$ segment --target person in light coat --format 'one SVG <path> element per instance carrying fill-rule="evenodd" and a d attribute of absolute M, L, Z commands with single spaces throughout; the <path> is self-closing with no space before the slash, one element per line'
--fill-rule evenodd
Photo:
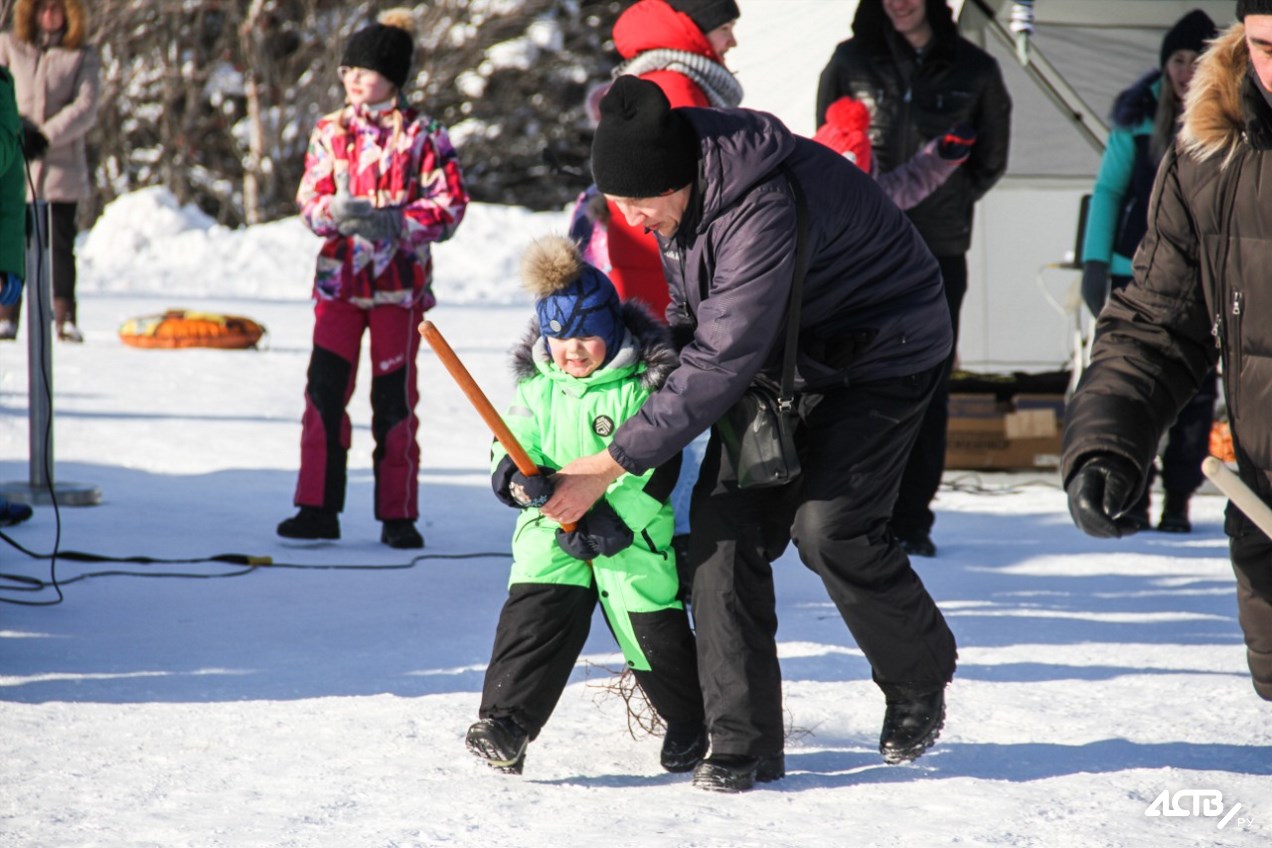
<path fill-rule="evenodd" d="M 78 343 L 84 340 L 77 323 L 75 236 L 78 204 L 89 198 L 92 186 L 86 151 L 86 137 L 97 120 L 100 90 L 100 63 L 96 50 L 88 44 L 89 16 L 84 0 L 16 0 L 12 30 L 0 34 L 0 65 L 8 67 L 15 81 L 19 112 L 23 121 L 23 143 L 30 170 L 27 200 L 48 202 L 49 224 L 42 230 L 51 242 L 49 277 L 52 281 L 54 321 L 59 339 Z M 0 339 L 16 338 L 21 303 L 0 308 Z"/>

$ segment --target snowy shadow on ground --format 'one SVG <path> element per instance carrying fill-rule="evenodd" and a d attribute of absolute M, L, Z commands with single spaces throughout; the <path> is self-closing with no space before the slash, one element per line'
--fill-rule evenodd
<path fill-rule="evenodd" d="M 65 602 L 45 608 L 0 605 L 0 699 L 32 703 L 59 700 L 115 703 L 285 699 L 388 693 L 409 696 L 479 689 L 507 579 L 512 511 L 495 504 L 485 480 L 448 469 L 422 471 L 424 551 L 394 551 L 379 543 L 379 525 L 373 517 L 370 473 L 352 473 L 340 542 L 285 544 L 274 535 L 275 523 L 292 513 L 293 472 L 226 471 L 203 475 L 159 475 L 117 467 L 67 464 L 58 477 L 93 482 L 104 494 L 100 507 L 62 508 L 61 549 L 118 557 L 193 558 L 233 553 L 270 557 L 275 565 L 249 569 L 235 563 L 155 564 L 57 561 L 56 574 L 63 582 L 89 572 L 126 571 L 130 576 L 100 576 L 64 585 Z M 32 520 L 6 531 L 20 545 L 42 554 L 51 551 L 55 533 L 53 508 L 41 506 Z M 28 559 L 0 540 L 0 573 L 49 581 L 50 561 Z M 51 588 L 37 593 L 13 591 L 23 585 L 7 579 L 0 586 L 5 598 L 30 601 L 55 600 Z M 156 573 L 190 576 L 146 578 L 130 575 Z"/>

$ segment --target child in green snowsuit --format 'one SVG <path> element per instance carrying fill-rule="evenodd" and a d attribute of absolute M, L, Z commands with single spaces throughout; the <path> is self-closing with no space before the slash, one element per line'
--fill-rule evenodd
<path fill-rule="evenodd" d="M 523 510 L 515 526 L 509 594 L 500 616 L 479 713 L 465 740 L 469 749 L 499 771 L 521 773 L 527 743 L 538 735 L 557 703 L 586 640 L 598 599 L 625 659 L 649 701 L 667 725 L 660 762 L 667 771 L 690 771 L 705 754 L 706 741 L 694 643 L 685 609 L 677 599 L 679 584 L 671 543 L 674 521 L 669 499 L 678 474 L 678 460 L 639 476 L 623 475 L 570 533 L 538 511 L 551 494 L 550 474 L 573 459 L 605 449 L 618 425 L 636 413 L 678 363 L 664 329 L 637 303 L 622 304 L 606 274 L 582 261 L 575 244 L 560 236 L 535 242 L 522 260 L 524 284 L 536 295 L 536 317 L 514 355 L 517 392 L 505 416 L 507 425 L 542 473 L 526 478 L 496 442 L 492 457 L 494 491 L 501 501 Z"/>

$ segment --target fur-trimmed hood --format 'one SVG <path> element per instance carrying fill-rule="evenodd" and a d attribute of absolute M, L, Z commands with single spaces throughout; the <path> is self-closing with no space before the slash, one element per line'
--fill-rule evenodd
<path fill-rule="evenodd" d="M 639 377 L 643 387 L 652 392 L 659 389 L 679 363 L 679 358 L 673 348 L 666 327 L 655 320 L 643 305 L 634 301 L 626 301 L 621 308 L 623 321 L 627 331 L 623 344 L 619 351 L 602 370 L 634 365 L 642 362 L 648 367 Z M 512 350 L 512 371 L 518 383 L 530 379 L 539 373 L 537 362 L 547 360 L 546 346 L 543 342 L 537 317 L 531 319 L 523 337 Z"/>
<path fill-rule="evenodd" d="M 1239 22 L 1233 24 L 1213 42 L 1200 59 L 1187 95 L 1179 139 L 1183 152 L 1201 160 L 1223 154 L 1226 161 L 1231 159 L 1246 136 L 1252 117 L 1247 106 L 1247 92 L 1259 96 L 1248 80 L 1249 57 L 1243 24 Z"/>
<path fill-rule="evenodd" d="M 1161 69 L 1152 69 L 1139 78 L 1136 82 L 1124 90 L 1116 97 L 1110 115 L 1111 121 L 1118 129 L 1133 130 L 1147 120 L 1151 121 L 1155 116 L 1162 77 Z"/>
<path fill-rule="evenodd" d="M 88 36 L 89 16 L 85 0 L 60 0 L 65 12 L 66 22 L 65 33 L 59 46 L 66 49 L 75 50 L 85 46 Z M 13 14 L 13 32 L 19 41 L 34 45 L 38 43 L 39 28 L 36 16 L 40 0 L 17 0 Z"/>

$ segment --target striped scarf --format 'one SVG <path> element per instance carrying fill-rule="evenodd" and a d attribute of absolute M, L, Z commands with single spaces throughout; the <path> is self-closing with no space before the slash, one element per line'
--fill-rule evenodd
<path fill-rule="evenodd" d="M 733 108 L 740 104 L 743 94 L 742 87 L 730 71 L 721 64 L 701 55 L 679 50 L 660 48 L 640 53 L 616 69 L 613 76 L 628 75 L 639 76 L 656 70 L 668 70 L 684 74 L 704 91 L 711 105 L 718 108 Z"/>

